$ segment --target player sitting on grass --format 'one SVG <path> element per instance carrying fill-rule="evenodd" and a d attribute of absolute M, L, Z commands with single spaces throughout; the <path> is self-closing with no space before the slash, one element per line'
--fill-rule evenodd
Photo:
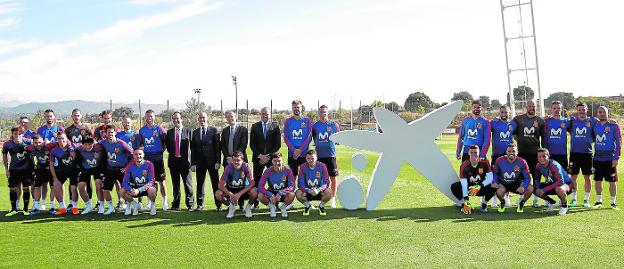
<path fill-rule="evenodd" d="M 296 197 L 300 202 L 304 204 L 304 210 L 303 215 L 308 216 L 311 208 L 310 200 L 316 200 L 320 201 L 319 206 L 319 215 L 326 215 L 325 207 L 324 206 L 332 197 L 332 192 L 328 185 L 328 171 L 326 167 L 323 163 L 317 161 L 317 154 L 315 150 L 309 150 L 306 156 L 306 163 L 300 166 L 298 174 L 299 179 L 298 184 L 299 189 L 296 192 Z"/>
<path fill-rule="evenodd" d="M 270 217 L 273 218 L 276 216 L 276 209 L 279 202 L 284 202 L 280 208 L 282 217 L 288 217 L 287 208 L 294 200 L 295 196 L 294 192 L 295 186 L 294 177 L 292 171 L 287 167 L 283 165 L 282 157 L 281 153 L 277 152 L 271 155 L 272 167 L 265 170 L 258 185 L 259 191 L 258 197 L 261 202 L 269 207 L 270 211 Z"/>
<path fill-rule="evenodd" d="M 136 198 L 147 196 L 150 201 L 150 215 L 155 215 L 156 213 L 155 199 L 157 194 L 157 191 L 155 187 L 155 176 L 154 167 L 152 163 L 144 159 L 145 154 L 142 148 L 138 148 L 133 151 L 133 161 L 125 168 L 120 195 L 127 201 L 128 205 L 125 211 L 125 215 L 131 215 L 131 207 L 133 208 L 132 215 L 138 215 L 139 203 L 133 200 Z"/>
<path fill-rule="evenodd" d="M 498 212 L 505 212 L 505 206 L 506 200 L 503 198 L 506 193 L 511 192 L 519 194 L 523 196 L 518 205 L 517 212 L 523 212 L 525 202 L 529 199 L 533 192 L 533 188 L 530 184 L 530 178 L 528 166 L 525 160 L 517 156 L 518 152 L 517 146 L 514 144 L 508 144 L 506 152 L 507 156 L 502 156 L 497 159 L 493 168 L 493 180 L 492 187 L 497 189 L 496 193 L 501 203 Z"/>
<path fill-rule="evenodd" d="M 226 166 L 219 182 L 219 189 L 215 193 L 216 198 L 228 206 L 228 212 L 225 218 L 233 218 L 236 208 L 236 206 L 240 201 L 242 205 L 246 199 L 248 203 L 244 209 L 246 218 L 252 218 L 252 209 L 258 195 L 252 173 L 249 164 L 244 162 L 242 152 L 237 151 L 232 154 L 232 162 Z"/>
<path fill-rule="evenodd" d="M 472 209 L 469 200 L 469 196 L 481 196 L 485 198 L 482 202 L 480 211 L 483 213 L 487 213 L 487 202 L 496 194 L 496 189 L 492 188 L 491 184 L 493 180 L 490 163 L 487 159 L 481 159 L 479 153 L 479 147 L 475 145 L 470 146 L 468 151 L 469 159 L 462 164 L 460 168 L 460 181 L 456 182 L 451 185 L 451 190 L 455 197 L 459 200 L 462 205 L 462 212 L 466 214 L 472 214 Z"/>
<path fill-rule="evenodd" d="M 549 195 L 557 195 L 560 199 L 561 203 L 561 207 L 559 211 L 559 215 L 565 215 L 568 209 L 567 202 L 567 197 L 573 190 L 572 182 L 567 172 L 565 172 L 561 165 L 555 161 L 550 159 L 550 154 L 548 150 L 544 148 L 540 148 L 537 153 L 538 163 L 535 170 L 535 174 L 533 178 L 533 185 L 535 189 L 535 195 L 549 202 L 548 212 L 553 210 L 557 207 L 555 200 L 549 197 Z M 542 175 L 545 179 L 545 182 L 541 183 Z"/>

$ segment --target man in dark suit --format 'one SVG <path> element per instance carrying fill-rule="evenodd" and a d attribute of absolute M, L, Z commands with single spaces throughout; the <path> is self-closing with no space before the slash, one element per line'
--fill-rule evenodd
<path fill-rule="evenodd" d="M 191 149 L 190 145 L 192 140 L 191 129 L 182 126 L 182 118 L 180 112 L 174 112 L 171 117 L 172 122 L 174 127 L 168 130 L 166 136 L 166 146 L 168 153 L 168 166 L 171 174 L 173 187 L 173 195 L 172 210 L 180 210 L 180 178 L 184 185 L 186 201 L 186 205 L 189 210 L 192 210 L 194 202 L 191 169 Z"/>
<path fill-rule="evenodd" d="M 270 156 L 275 152 L 278 152 L 281 146 L 281 134 L 279 125 L 271 122 L 271 110 L 267 107 L 265 107 L 260 110 L 261 121 L 254 123 L 251 128 L 250 137 L 250 145 L 252 152 L 253 174 L 256 184 L 257 185 L 264 170 L 264 168 L 268 168 L 272 165 Z"/>
<path fill-rule="evenodd" d="M 239 126 L 237 123 L 236 113 L 233 111 L 226 111 L 226 119 L 228 126 L 223 129 L 221 133 L 221 148 L 223 155 L 223 167 L 227 166 L 231 161 L 231 156 L 233 152 L 239 151 L 243 153 L 243 158 L 244 162 L 248 162 L 246 151 L 248 143 L 248 132 L 247 128 L 243 126 Z"/>
<path fill-rule="evenodd" d="M 197 198 L 197 206 L 195 210 L 203 210 L 204 204 L 205 189 L 204 185 L 206 177 L 206 171 L 209 174 L 213 193 L 213 197 L 218 188 L 219 178 L 218 171 L 221 161 L 221 149 L 219 133 L 216 128 L 207 126 L 207 114 L 201 111 L 198 115 L 199 128 L 193 131 L 191 142 L 191 170 L 196 172 Z M 215 204 L 217 211 L 221 211 L 221 201 L 215 198 Z"/>

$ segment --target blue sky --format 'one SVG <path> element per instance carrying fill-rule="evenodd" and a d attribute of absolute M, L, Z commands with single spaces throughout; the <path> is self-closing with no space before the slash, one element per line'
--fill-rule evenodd
<path fill-rule="evenodd" d="M 75 99 L 131 102 L 140 99 L 146 102 L 164 103 L 168 99 L 177 104 L 192 97 L 194 88 L 204 88 L 203 100 L 214 107 L 222 98 L 226 107 L 232 107 L 234 96 L 230 76 L 238 75 L 241 104 L 248 98 L 252 107 L 266 106 L 271 98 L 277 107 L 287 107 L 290 100 L 297 98 L 309 103 L 323 102 L 333 106 L 333 96 L 348 107 L 351 99 L 355 105 L 378 99 L 403 103 L 408 94 L 417 90 L 425 92 L 438 102 L 448 101 L 454 91 L 467 90 L 476 95 L 487 95 L 494 99 L 504 99 L 507 87 L 499 1 L 466 0 L 322 1 L 284 0 L 280 1 L 240 0 L 217 1 L 203 0 L 49 1 L 0 0 L 0 103 Z M 624 41 L 621 34 L 623 2 L 615 0 L 588 1 L 572 0 L 534 0 L 535 5 L 541 84 L 544 95 L 561 90 L 572 91 L 577 95 L 617 95 L 624 92 L 619 79 L 624 70 Z M 513 84 L 520 84 L 523 78 L 516 78 Z"/>

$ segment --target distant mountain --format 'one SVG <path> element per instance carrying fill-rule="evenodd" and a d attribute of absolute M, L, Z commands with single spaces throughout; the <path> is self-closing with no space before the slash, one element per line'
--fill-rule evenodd
<path fill-rule="evenodd" d="M 71 111 L 75 108 L 79 108 L 83 115 L 86 114 L 98 113 L 102 111 L 110 108 L 109 103 L 107 102 L 98 102 L 78 100 L 67 100 L 69 101 L 47 102 L 39 102 L 25 103 L 14 107 L 6 108 L 0 108 L 0 113 L 5 114 L 33 114 L 40 110 L 50 109 L 54 110 L 56 114 L 66 115 L 71 114 Z M 148 109 L 152 109 L 157 113 L 164 110 L 167 108 L 166 104 L 142 104 L 141 105 L 142 112 Z M 137 114 L 139 111 L 138 103 L 126 104 L 128 103 L 113 103 L 113 109 L 121 107 L 131 107 Z M 169 107 L 172 109 L 178 108 L 172 105 Z"/>

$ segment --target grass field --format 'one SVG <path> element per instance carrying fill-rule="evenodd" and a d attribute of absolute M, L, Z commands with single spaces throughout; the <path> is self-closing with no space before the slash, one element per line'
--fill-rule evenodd
<path fill-rule="evenodd" d="M 270 219 L 266 208 L 262 207 L 250 221 L 243 218 L 239 210 L 234 220 L 226 220 L 223 213 L 217 213 L 209 202 L 208 212 L 160 212 L 154 217 L 144 213 L 136 217 L 124 217 L 122 213 L 107 217 L 97 215 L 53 217 L 47 214 L 32 217 L 16 216 L 9 218 L 3 216 L 10 207 L 4 171 L 0 171 L 0 215 L 0 230 L 2 234 L 0 246 L 0 268 L 29 268 L 54 267 L 77 268 L 108 267 L 238 267 L 372 267 L 453 267 L 614 268 L 624 265 L 624 213 L 607 208 L 592 210 L 574 207 L 565 217 L 539 209 L 527 208 L 522 215 L 510 209 L 504 214 L 495 213 L 464 215 L 444 196 L 409 166 L 404 165 L 398 178 L 376 211 L 330 209 L 327 216 L 320 217 L 316 210 L 308 217 L 301 216 L 301 206 L 290 212 L 289 219 Z M 360 178 L 365 190 L 377 156 L 373 153 L 365 153 L 369 166 L 363 173 L 352 171 L 350 159 L 355 150 L 339 146 L 339 163 L 342 176 L 353 173 Z M 457 168 L 458 162 L 453 158 L 456 138 L 449 136 L 440 140 L 439 145 Z M 610 197 L 606 191 L 603 198 L 608 202 Z M 592 204 L 596 197 L 592 193 Z"/>

